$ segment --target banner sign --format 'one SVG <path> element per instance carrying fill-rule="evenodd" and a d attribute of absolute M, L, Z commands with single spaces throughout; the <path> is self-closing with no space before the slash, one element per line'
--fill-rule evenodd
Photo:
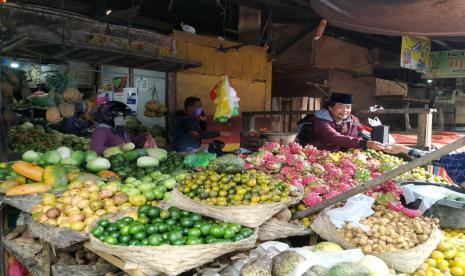
<path fill-rule="evenodd" d="M 402 36 L 401 57 L 401 67 L 404 68 L 414 70 L 418 72 L 427 72 L 429 71 L 431 59 L 430 60 L 431 47 L 431 43 L 430 39 L 426 38 L 417 38 L 405 36 Z"/>
<path fill-rule="evenodd" d="M 425 74 L 426 77 L 433 78 L 465 78 L 465 50 L 454 50 L 452 51 L 447 51 L 431 52 L 431 59 L 432 63 L 431 65 L 431 69 L 429 73 Z"/>

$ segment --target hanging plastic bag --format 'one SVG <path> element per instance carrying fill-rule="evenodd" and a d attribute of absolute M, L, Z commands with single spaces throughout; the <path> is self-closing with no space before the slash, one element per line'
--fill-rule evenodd
<path fill-rule="evenodd" d="M 216 107 L 214 116 L 214 120 L 221 122 L 227 122 L 231 117 L 239 115 L 239 107 L 238 103 L 240 99 L 237 97 L 237 93 L 232 85 L 229 77 L 225 75 L 221 79 L 215 86 L 210 93 L 210 98 L 214 103 Z"/>
<path fill-rule="evenodd" d="M 144 143 L 144 148 L 157 148 L 157 145 L 153 137 L 150 133 L 147 133 L 146 138 L 145 145 Z"/>

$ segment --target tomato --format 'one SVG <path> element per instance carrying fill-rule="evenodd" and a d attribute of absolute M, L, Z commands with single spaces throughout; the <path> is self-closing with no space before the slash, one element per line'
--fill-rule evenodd
<path fill-rule="evenodd" d="M 210 228 L 209 232 L 209 236 L 211 236 L 215 238 L 219 238 L 223 237 L 224 233 L 224 229 L 220 226 L 218 225 L 214 225 Z"/>
<path fill-rule="evenodd" d="M 202 234 L 200 229 L 196 228 L 193 228 L 188 231 L 188 236 L 191 237 L 197 237 L 197 238 L 201 236 L 201 234 Z"/>

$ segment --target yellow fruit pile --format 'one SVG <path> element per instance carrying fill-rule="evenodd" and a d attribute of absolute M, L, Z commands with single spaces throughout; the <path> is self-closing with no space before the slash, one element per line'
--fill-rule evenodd
<path fill-rule="evenodd" d="M 313 222 L 314 219 L 318 213 L 317 213 L 301 219 L 292 220 L 292 223 L 296 224 L 300 224 L 305 226 L 309 228 Z M 291 206 L 290 209 L 293 216 L 297 211 L 301 211 L 307 208 L 305 206 L 303 203 L 299 203 L 299 204 Z"/>
<path fill-rule="evenodd" d="M 445 228 L 447 229 L 443 229 L 443 235 L 448 238 L 452 238 L 463 239 L 465 240 L 465 229 L 455 229 Z"/>
<path fill-rule="evenodd" d="M 410 275 L 417 276 L 430 275 L 434 276 L 439 275 L 451 275 L 456 276 L 461 275 L 465 275 L 465 244 L 458 243 L 449 239 L 440 242 L 435 250 L 431 254 L 429 258 L 422 264 L 416 272 Z"/>

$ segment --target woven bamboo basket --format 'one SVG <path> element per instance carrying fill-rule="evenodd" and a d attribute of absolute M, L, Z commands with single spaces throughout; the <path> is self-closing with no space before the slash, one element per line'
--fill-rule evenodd
<path fill-rule="evenodd" d="M 52 275 L 69 276 L 99 276 L 104 275 L 108 272 L 116 272 L 118 269 L 114 266 L 110 264 L 98 264 L 90 266 L 91 265 L 70 265 L 56 264 L 51 266 L 52 271 Z"/>
<path fill-rule="evenodd" d="M 2 195 L 0 196 L 0 200 L 7 204 L 27 213 L 31 213 L 31 210 L 33 206 L 41 202 L 43 196 L 42 192 L 38 194 L 19 196 L 6 196 Z"/>
<path fill-rule="evenodd" d="M 293 186 L 298 190 L 299 195 L 285 202 L 270 203 L 245 206 L 212 206 L 199 203 L 184 195 L 176 189 L 171 192 L 171 196 L 167 203 L 170 205 L 193 212 L 199 213 L 203 215 L 233 223 L 237 223 L 241 225 L 254 228 L 261 225 L 285 208 L 300 201 L 303 193 L 301 187 Z"/>
<path fill-rule="evenodd" d="M 301 236 L 308 235 L 312 233 L 311 229 L 308 228 L 302 225 L 293 224 L 288 222 L 281 221 L 275 218 L 272 218 L 260 226 L 259 230 L 258 239 L 261 241 L 266 241 L 280 239 L 293 236 Z"/>
<path fill-rule="evenodd" d="M 254 247 L 258 236 L 258 229 L 254 229 L 254 233 L 248 238 L 235 242 L 198 245 L 173 246 L 169 245 L 155 246 L 129 246 L 109 245 L 90 235 L 91 246 L 96 250 L 112 254 L 125 261 L 125 268 L 138 269 L 149 275 L 156 275 L 160 272 L 169 275 L 176 275 L 212 261 L 218 257 L 231 252 L 250 249 Z M 119 213 L 103 216 L 113 222 L 125 215 Z M 90 226 L 95 225 L 96 221 Z"/>
<path fill-rule="evenodd" d="M 414 273 L 420 265 L 424 262 L 442 239 L 442 232 L 434 225 L 432 232 L 429 238 L 425 243 L 409 249 L 382 253 L 370 253 L 370 254 L 378 257 L 384 261 L 389 267 L 391 267 L 397 271 L 405 273 Z M 318 235 L 329 241 L 337 243 L 346 249 L 351 249 L 356 247 L 349 243 L 337 232 L 337 229 L 326 214 L 320 213 L 315 219 L 311 227 Z"/>
<path fill-rule="evenodd" d="M 51 245 L 56 248 L 65 248 L 74 244 L 88 240 L 88 234 L 79 232 L 66 228 L 61 228 L 50 225 L 44 224 L 39 223 L 29 218 L 27 224 L 30 232 L 33 237 L 39 238 L 47 242 Z"/>

